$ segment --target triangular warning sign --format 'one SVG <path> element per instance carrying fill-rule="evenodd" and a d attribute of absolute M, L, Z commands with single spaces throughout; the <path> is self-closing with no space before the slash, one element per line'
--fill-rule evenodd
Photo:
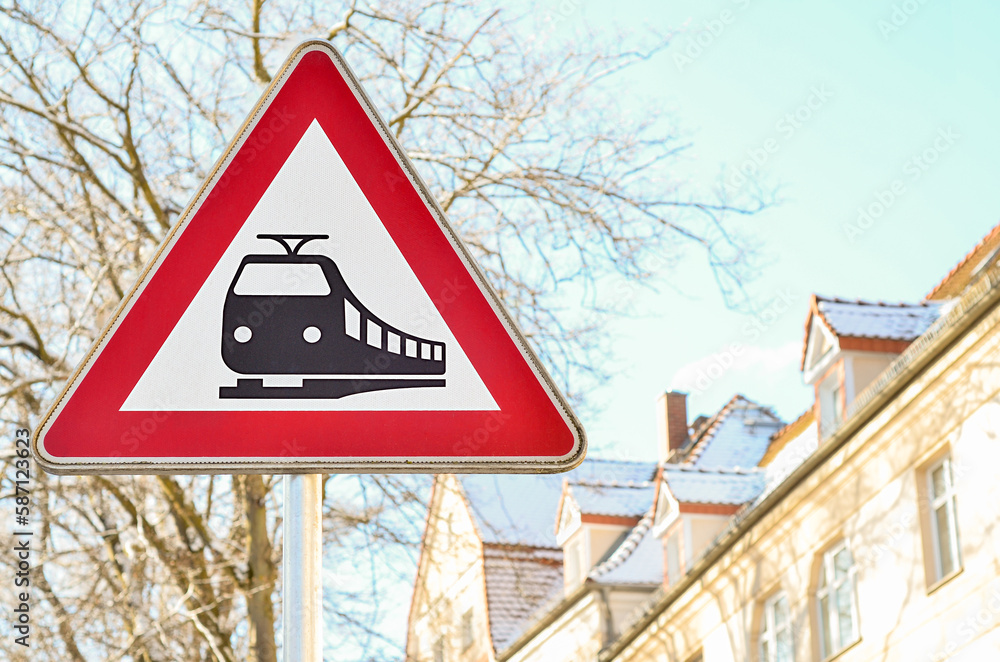
<path fill-rule="evenodd" d="M 286 63 L 39 428 L 34 441 L 38 462 L 55 473 L 562 471 L 580 462 L 586 449 L 583 430 L 338 53 L 325 41 L 301 44 Z"/>

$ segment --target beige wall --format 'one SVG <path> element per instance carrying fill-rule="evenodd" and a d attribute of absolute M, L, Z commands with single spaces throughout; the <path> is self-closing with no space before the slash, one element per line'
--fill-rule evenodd
<path fill-rule="evenodd" d="M 439 476 L 435 492 L 421 563 L 421 575 L 417 582 L 417 594 L 412 609 L 410 629 L 407 645 L 407 655 L 411 661 L 428 662 L 433 660 L 433 646 L 440 635 L 446 639 L 446 660 L 465 662 L 477 662 L 495 659 L 488 638 L 485 584 L 476 529 L 454 476 Z M 461 618 L 471 608 L 473 612 L 475 634 L 473 646 L 463 651 L 461 637 Z M 422 587 L 434 587 L 433 596 L 424 592 Z"/>
<path fill-rule="evenodd" d="M 853 353 L 850 364 L 853 378 L 848 395 L 852 400 L 877 378 L 894 359 L 895 355 L 887 354 L 875 354 Z"/>
<path fill-rule="evenodd" d="M 821 553 L 841 537 L 852 546 L 857 571 L 860 641 L 837 657 L 838 662 L 928 662 L 946 659 L 976 662 L 1000 660 L 1000 468 L 1000 334 L 996 329 L 1000 316 L 995 310 L 925 370 L 868 424 L 770 511 L 616 659 L 683 661 L 701 648 L 705 662 L 752 661 L 761 601 L 778 589 L 788 594 L 795 628 L 796 660 L 819 660 L 813 595 Z M 946 448 L 953 454 L 957 495 L 957 515 L 964 569 L 945 583 L 929 587 L 926 566 L 927 510 L 921 487 L 923 467 Z"/>
<path fill-rule="evenodd" d="M 621 526 L 587 524 L 583 525 L 588 529 L 590 544 L 590 558 L 589 560 L 591 568 L 597 564 L 607 552 L 615 542 L 617 542 L 625 532 L 631 529 Z"/>
<path fill-rule="evenodd" d="M 682 515 L 682 518 L 690 522 L 690 530 L 691 560 L 693 562 L 698 560 L 728 523 L 731 517 L 718 515 Z M 686 567 L 691 567 L 691 563 Z"/>
<path fill-rule="evenodd" d="M 597 595 L 591 593 L 579 601 L 529 643 L 510 658 L 511 662 L 551 662 L 559 660 L 595 660 L 602 646 L 601 636 L 603 631 L 602 606 Z"/>

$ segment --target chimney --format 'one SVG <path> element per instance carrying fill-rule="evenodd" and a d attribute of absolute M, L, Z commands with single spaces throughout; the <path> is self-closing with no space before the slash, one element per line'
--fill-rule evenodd
<path fill-rule="evenodd" d="M 662 464 L 672 452 L 687 443 L 689 438 L 686 402 L 687 394 L 682 392 L 668 391 L 659 396 L 657 404 L 658 449 L 659 460 Z"/>

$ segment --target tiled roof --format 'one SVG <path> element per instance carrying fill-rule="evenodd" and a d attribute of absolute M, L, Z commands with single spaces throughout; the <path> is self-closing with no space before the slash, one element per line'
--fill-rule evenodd
<path fill-rule="evenodd" d="M 653 505 L 655 483 L 648 481 L 642 483 L 616 484 L 584 483 L 569 483 L 568 488 L 570 493 L 584 515 L 601 515 L 631 517 L 640 517 Z"/>
<path fill-rule="evenodd" d="M 896 303 L 852 301 L 815 295 L 811 296 L 809 312 L 806 319 L 800 366 L 800 370 L 804 370 L 814 316 L 821 320 L 822 324 L 834 334 L 841 338 L 867 339 L 875 343 L 910 342 L 920 336 L 940 317 L 950 309 L 950 303 L 946 301 L 928 301 L 921 303 Z"/>
<path fill-rule="evenodd" d="M 657 468 L 656 462 L 631 461 L 623 460 L 610 460 L 596 458 L 585 460 L 579 467 L 563 475 L 571 482 L 618 484 L 642 483 L 654 480 Z"/>
<path fill-rule="evenodd" d="M 765 468 L 766 484 L 766 491 L 770 491 L 779 484 L 799 466 L 815 452 L 819 445 L 819 431 L 817 421 L 811 416 L 806 425 L 786 435 L 780 448 L 775 452 L 773 457 Z"/>
<path fill-rule="evenodd" d="M 657 585 L 663 582 L 663 543 L 650 532 L 654 511 L 650 509 L 622 542 L 605 561 L 595 566 L 588 575 L 589 580 L 605 584 L 638 584 Z"/>
<path fill-rule="evenodd" d="M 759 463 L 759 466 L 767 466 L 781 450 L 815 420 L 815 403 L 794 421 L 783 427 L 772 435 L 768 448 L 764 456 Z"/>
<path fill-rule="evenodd" d="M 757 404 L 739 394 L 734 397 L 696 433 L 695 443 L 686 453 L 683 463 L 709 468 L 722 467 L 752 467 L 757 465 L 766 452 L 770 438 L 784 423 L 769 409 Z"/>
<path fill-rule="evenodd" d="M 760 468 L 744 469 L 707 469 L 696 466 L 668 464 L 664 466 L 664 478 L 673 496 L 681 503 L 739 505 L 752 501 L 764 488 L 764 473 Z"/>
<path fill-rule="evenodd" d="M 550 548 L 558 548 L 554 531 L 555 514 L 562 492 L 563 475 L 555 474 L 470 474 L 457 477 L 461 483 L 482 540 L 486 544 L 503 544 Z"/>
<path fill-rule="evenodd" d="M 881 302 L 850 301 L 816 296 L 816 306 L 821 317 L 828 327 L 839 336 L 911 341 L 925 332 L 942 313 L 942 304 L 938 302 L 908 303 L 897 303 L 893 304 Z"/>
<path fill-rule="evenodd" d="M 971 281 L 976 271 L 981 267 L 983 262 L 1000 246 L 1000 225 L 996 225 L 931 291 L 925 299 L 932 300 L 939 300 L 959 296 Z"/>
<path fill-rule="evenodd" d="M 554 526 L 564 480 L 592 484 L 623 485 L 650 482 L 655 476 L 657 463 L 593 459 L 586 459 L 579 467 L 565 474 L 466 474 L 459 477 L 482 540 L 487 544 L 526 545 L 536 547 L 557 548 Z M 644 512 L 644 507 L 637 514 Z"/>
<path fill-rule="evenodd" d="M 501 652 L 523 632 L 534 613 L 553 596 L 563 591 L 562 550 L 548 550 L 487 546 L 484 550 L 485 576 L 490 626 L 494 649 Z"/>

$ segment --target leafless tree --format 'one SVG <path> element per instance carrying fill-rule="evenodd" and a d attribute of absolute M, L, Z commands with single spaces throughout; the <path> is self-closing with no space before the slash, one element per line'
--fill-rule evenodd
<path fill-rule="evenodd" d="M 485 8 L 471 0 L 399 0 L 314 3 L 278 0 L 226 4 L 131 0 L 78 3 L 0 1 L 0 416 L 7 427 L 36 423 L 211 167 L 233 132 L 293 44 L 307 37 L 327 37 L 344 53 L 439 201 L 518 320 L 562 382 L 593 370 L 608 300 L 594 294 L 610 276 L 645 279 L 652 255 L 667 265 L 688 248 L 705 251 L 726 294 L 737 293 L 747 264 L 742 246 L 731 238 L 727 219 L 758 211 L 762 202 L 708 196 L 672 173 L 687 142 L 655 117 L 640 125 L 623 121 L 608 93 L 617 74 L 656 50 L 631 50 L 613 40 L 556 41 L 552 13 Z M 37 625 L 47 635 L 34 638 L 31 660 L 275 660 L 280 529 L 272 476 L 57 477 L 37 475 L 35 502 L 43 564 L 35 575 Z M 403 576 L 420 527 L 420 480 L 373 476 L 328 478 L 325 531 L 332 544 L 356 554 L 396 553 Z M 374 626 L 373 588 L 343 574 L 328 585 L 328 621 L 335 632 L 350 632 L 357 650 L 391 650 L 397 634 L 381 635 Z M 24 653 L 5 638 L 0 647 L 11 660 Z M 5 470 L 1 494 L 10 496 L 9 472 Z"/>

